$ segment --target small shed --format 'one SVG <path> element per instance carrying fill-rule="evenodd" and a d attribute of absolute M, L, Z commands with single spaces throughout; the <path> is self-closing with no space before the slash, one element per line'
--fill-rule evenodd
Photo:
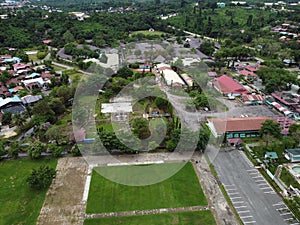
<path fill-rule="evenodd" d="M 278 160 L 278 156 L 276 152 L 266 152 L 265 157 L 265 159 L 270 159 L 271 162 L 277 161 Z"/>

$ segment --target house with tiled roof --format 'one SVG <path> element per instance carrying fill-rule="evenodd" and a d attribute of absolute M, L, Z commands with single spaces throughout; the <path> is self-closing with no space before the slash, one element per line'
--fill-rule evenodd
<path fill-rule="evenodd" d="M 250 92 L 242 85 L 233 79 L 229 77 L 226 75 L 222 75 L 222 76 L 215 78 L 215 80 L 213 83 L 213 87 L 221 93 L 226 96 L 240 96 L 243 94 L 249 94 Z"/>

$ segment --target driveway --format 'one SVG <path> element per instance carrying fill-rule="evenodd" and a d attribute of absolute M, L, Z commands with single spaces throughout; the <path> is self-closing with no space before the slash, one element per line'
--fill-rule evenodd
<path fill-rule="evenodd" d="M 219 178 L 226 190 L 235 208 L 244 224 L 273 225 L 299 224 L 297 221 L 291 221 L 292 217 L 291 213 L 283 202 L 281 197 L 276 193 L 260 173 L 247 158 L 244 152 L 236 150 L 227 150 L 222 149 L 213 162 L 213 164 L 219 176 Z"/>

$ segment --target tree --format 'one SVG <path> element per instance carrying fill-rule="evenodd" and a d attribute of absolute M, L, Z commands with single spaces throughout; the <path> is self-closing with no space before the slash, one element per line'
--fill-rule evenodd
<path fill-rule="evenodd" d="M 200 51 L 206 55 L 212 56 L 211 55 L 213 54 L 215 49 L 214 48 L 214 44 L 208 41 L 203 41 L 203 42 L 200 46 Z"/>
<path fill-rule="evenodd" d="M 41 142 L 38 141 L 31 144 L 30 148 L 29 148 L 27 153 L 30 158 L 33 159 L 39 159 L 41 157 L 41 153 L 43 152 L 45 147 L 44 146 Z"/>
<path fill-rule="evenodd" d="M 2 124 L 5 125 L 9 125 L 11 123 L 12 119 L 12 113 L 7 111 L 8 112 L 4 112 L 2 116 Z"/>
<path fill-rule="evenodd" d="M 259 132 L 262 138 L 263 137 L 266 141 L 268 146 L 270 139 L 274 138 L 276 139 L 280 139 L 282 137 L 281 132 L 281 128 L 279 124 L 273 120 L 266 120 L 266 121 L 262 123 L 262 126 Z"/>
<path fill-rule="evenodd" d="M 14 122 L 19 128 L 23 126 L 26 121 L 24 117 L 20 114 L 16 114 L 13 116 Z"/>
<path fill-rule="evenodd" d="M 133 71 L 129 68 L 125 66 L 121 68 L 117 71 L 117 76 L 120 77 L 127 79 L 128 78 L 132 76 L 133 75 Z"/>
<path fill-rule="evenodd" d="M 50 166 L 45 166 L 43 165 L 38 168 L 40 169 L 33 169 L 30 176 L 26 179 L 27 183 L 29 184 L 31 188 L 38 190 L 42 190 L 47 188 L 51 185 L 53 178 L 55 178 L 56 173 L 55 169 L 48 167 Z"/>
<path fill-rule="evenodd" d="M 17 141 L 12 141 L 14 142 L 10 143 L 10 147 L 8 151 L 9 155 L 13 158 L 15 159 L 18 158 L 18 154 L 20 147 L 19 142 Z"/>
<path fill-rule="evenodd" d="M 290 134 L 297 143 L 299 147 L 300 145 L 300 124 L 292 124 L 289 128 L 289 132 Z"/>
<path fill-rule="evenodd" d="M 67 30 L 63 35 L 63 38 L 66 43 L 69 43 L 74 41 L 75 40 L 73 34 L 69 31 L 71 30 Z"/>
<path fill-rule="evenodd" d="M 54 125 L 48 129 L 45 134 L 46 137 L 49 141 L 54 140 L 55 140 L 56 144 L 58 145 L 61 140 L 62 140 L 63 136 L 61 127 L 56 125 Z"/>
<path fill-rule="evenodd" d="M 209 140 L 209 132 L 206 130 L 200 130 L 199 133 L 199 138 L 196 150 L 201 151 L 203 154 L 205 150 Z"/>
<path fill-rule="evenodd" d="M 147 120 L 143 118 L 135 118 L 131 120 L 130 123 L 133 129 L 133 133 L 140 139 L 145 139 L 150 136 L 150 132 L 148 126 Z"/>
<path fill-rule="evenodd" d="M 63 148 L 60 146 L 58 146 L 54 144 L 49 144 L 48 148 L 51 153 L 52 151 L 52 155 L 56 158 L 60 157 L 63 151 Z"/>
<path fill-rule="evenodd" d="M 5 144 L 3 140 L 0 140 L 0 156 L 2 156 L 6 154 L 7 154 L 7 150 L 5 148 Z"/>

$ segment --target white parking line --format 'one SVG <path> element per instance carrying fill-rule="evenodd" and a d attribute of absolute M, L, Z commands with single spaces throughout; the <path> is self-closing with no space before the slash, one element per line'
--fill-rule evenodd
<path fill-rule="evenodd" d="M 249 172 L 250 175 L 260 174 L 256 171 L 251 171 L 253 172 Z"/>
<path fill-rule="evenodd" d="M 229 196 L 238 195 L 240 194 L 238 193 L 229 193 L 228 192 Z"/>
<path fill-rule="evenodd" d="M 249 215 L 251 216 L 247 216 L 239 217 L 242 219 L 248 218 L 252 218 L 254 216 Z"/>
<path fill-rule="evenodd" d="M 265 182 L 263 183 L 258 184 L 258 186 L 270 186 Z"/>
<path fill-rule="evenodd" d="M 232 197 L 231 200 L 239 198 L 240 199 L 243 197 Z"/>
<path fill-rule="evenodd" d="M 236 186 L 232 184 L 226 184 L 228 185 L 224 184 L 222 185 L 226 187 L 229 186 Z"/>
<path fill-rule="evenodd" d="M 271 205 L 273 206 L 282 205 L 286 205 L 282 202 L 278 202 L 278 203 Z"/>
<path fill-rule="evenodd" d="M 236 209 L 241 208 L 246 208 L 248 206 L 239 206 L 235 207 Z"/>
<path fill-rule="evenodd" d="M 253 179 L 258 178 L 262 178 L 262 176 L 260 175 L 256 175 L 258 176 L 252 177 Z"/>
<path fill-rule="evenodd" d="M 263 180 L 259 180 L 254 182 L 257 184 L 260 185 L 268 184 Z"/>
<path fill-rule="evenodd" d="M 283 207 L 283 208 L 276 209 L 276 210 L 280 210 L 289 209 L 287 207 Z"/>
<path fill-rule="evenodd" d="M 237 202 L 232 201 L 233 204 L 240 204 L 245 202 L 243 201 L 235 201 Z"/>
<path fill-rule="evenodd" d="M 247 172 L 254 171 L 258 172 L 257 171 L 257 169 L 248 169 Z"/>
<path fill-rule="evenodd" d="M 257 222 L 255 221 L 251 221 L 245 222 L 243 221 L 244 224 L 255 223 Z"/>
<path fill-rule="evenodd" d="M 272 189 L 269 187 L 262 187 L 264 188 L 259 188 L 263 190 L 266 189 Z"/>
<path fill-rule="evenodd" d="M 266 192 L 263 193 L 267 194 L 275 194 L 277 193 L 273 191 L 270 191 Z"/>
<path fill-rule="evenodd" d="M 282 216 L 291 214 L 293 213 L 289 212 L 287 213 L 279 214 Z"/>
<path fill-rule="evenodd" d="M 238 214 L 245 213 L 249 213 L 251 211 L 247 210 L 243 210 L 245 211 L 238 211 L 237 210 Z"/>
<path fill-rule="evenodd" d="M 227 193 L 229 191 L 236 190 L 238 189 L 232 188 L 230 189 L 226 189 Z"/>
<path fill-rule="evenodd" d="M 293 219 L 293 217 L 289 217 L 291 218 L 283 219 L 286 221 Z"/>

